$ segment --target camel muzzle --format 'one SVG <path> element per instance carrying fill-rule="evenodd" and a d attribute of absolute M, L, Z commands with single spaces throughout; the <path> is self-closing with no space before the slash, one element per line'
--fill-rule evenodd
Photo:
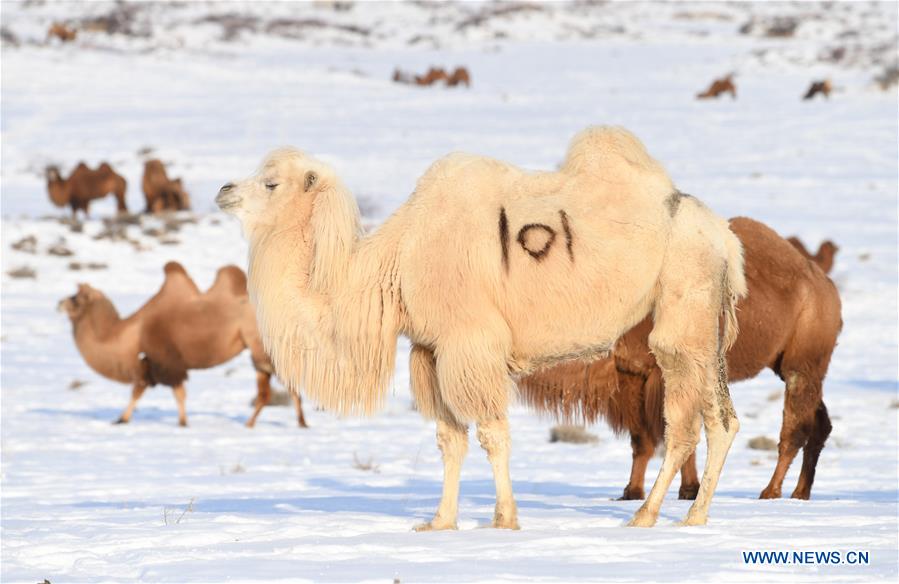
<path fill-rule="evenodd" d="M 221 210 L 226 211 L 237 206 L 241 202 L 241 198 L 237 194 L 233 192 L 234 187 L 234 183 L 228 183 L 221 188 L 215 200 L 215 202 Z"/>

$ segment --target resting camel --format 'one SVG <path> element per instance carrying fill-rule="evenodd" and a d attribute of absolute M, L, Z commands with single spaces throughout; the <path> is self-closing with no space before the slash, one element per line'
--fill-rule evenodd
<path fill-rule="evenodd" d="M 805 257 L 815 262 L 825 273 L 829 274 L 833 266 L 835 254 L 839 251 L 839 247 L 831 240 L 826 240 L 820 244 L 818 251 L 813 255 L 797 237 L 793 236 L 786 239 L 791 244 Z"/>
<path fill-rule="evenodd" d="M 357 203 L 331 167 L 299 151 L 287 148 L 270 153 L 254 176 L 223 186 L 216 200 L 220 208 L 238 217 L 249 246 L 249 288 L 263 339 L 281 379 L 294 391 L 301 386 L 326 408 L 345 413 L 371 413 L 383 404 L 394 367 L 397 336 L 410 337 L 412 388 L 420 413 L 437 421 L 437 442 L 444 460 L 443 498 L 433 519 L 418 529 L 456 528 L 460 467 L 467 449 L 468 424 L 473 422 L 493 469 L 497 496 L 493 527 L 518 528 L 517 511 L 509 475 L 510 440 L 507 413 L 514 377 L 569 359 L 592 359 L 609 351 L 618 337 L 651 312 L 657 324 L 650 340 L 670 387 L 664 413 L 670 438 L 662 470 L 649 498 L 630 522 L 635 526 L 653 526 L 670 481 L 698 443 L 700 414 L 706 428 L 710 453 L 701 489 L 684 523 L 704 524 L 720 471 L 739 425 L 727 390 L 723 352 L 737 335 L 734 304 L 745 292 L 741 245 L 724 222 L 694 198 L 676 190 L 661 165 L 650 157 L 637 137 L 619 128 L 597 127 L 575 137 L 560 172 L 526 172 L 502 162 L 462 153 L 435 162 L 419 181 L 413 195 L 376 232 L 362 238 Z"/>
<path fill-rule="evenodd" d="M 163 163 L 157 159 L 146 161 L 142 181 L 142 186 L 146 201 L 145 213 L 158 213 L 164 211 L 174 211 L 190 209 L 190 199 L 188 194 L 184 189 L 180 178 L 173 180 L 168 178 Z"/>
<path fill-rule="evenodd" d="M 745 271 L 749 294 L 736 306 L 740 334 L 727 356 L 729 382 L 751 379 L 767 367 L 787 382 L 777 468 L 760 498 L 778 498 L 786 472 L 799 449 L 803 448 L 803 465 L 793 498 L 809 499 L 818 457 L 832 428 L 823 397 L 822 384 L 842 325 L 840 295 L 824 272 L 797 252 L 790 244 L 765 225 L 747 218 L 734 218 L 729 225 L 742 242 L 745 256 Z M 592 423 L 599 417 L 606 419 L 617 433 L 629 431 L 633 453 L 632 475 L 621 499 L 643 499 L 643 482 L 648 462 L 665 435 L 662 408 L 665 392 L 661 372 L 649 348 L 653 323 L 648 317 L 621 338 L 610 357 L 590 364 L 572 363 L 535 373 L 518 384 L 526 403 L 564 418 L 581 418 Z M 694 499 L 699 488 L 694 455 L 683 466 L 679 498 Z"/>
<path fill-rule="evenodd" d="M 97 170 L 91 170 L 82 161 L 67 179 L 63 179 L 57 166 L 47 166 L 46 173 L 50 198 L 54 205 L 58 207 L 70 206 L 74 217 L 79 209 L 89 216 L 89 205 L 91 200 L 104 197 L 108 194 L 114 194 L 119 212 L 126 213 L 127 209 L 125 197 L 127 183 L 125 179 L 114 171 L 109 164 L 105 162 L 101 163 Z"/>
<path fill-rule="evenodd" d="M 159 292 L 131 316 L 122 319 L 109 299 L 101 292 L 86 284 L 80 284 L 76 294 L 61 301 L 58 307 L 67 313 L 72 323 L 76 346 L 88 365 L 97 373 L 112 380 L 133 385 L 131 401 L 116 423 L 129 423 L 138 401 L 150 383 L 147 362 L 139 357 L 142 325 L 148 313 L 162 312 L 187 300 L 204 297 L 182 266 L 175 261 L 165 265 L 165 281 Z M 252 312 L 245 300 L 247 296 L 245 285 L 242 294 L 237 290 L 228 290 L 241 280 L 233 271 L 240 269 L 232 266 L 221 269 L 215 283 L 206 295 L 214 302 L 228 306 L 238 303 L 242 295 L 244 308 L 239 317 L 243 320 L 235 325 L 233 314 L 225 314 L 215 328 L 224 335 L 235 326 L 246 327 L 247 312 L 252 318 Z M 257 370 L 257 392 L 256 409 L 247 424 L 251 428 L 262 408 L 270 399 L 271 364 L 267 359 L 260 361 L 257 353 L 254 360 Z M 185 426 L 184 390 L 173 386 L 175 397 L 179 407 L 179 421 Z M 306 427 L 298 397 L 295 401 L 300 425 Z"/>
<path fill-rule="evenodd" d="M 736 99 L 736 88 L 733 82 L 733 75 L 731 73 L 725 77 L 714 80 L 712 84 L 704 91 L 696 95 L 696 99 L 708 99 L 713 98 L 717 99 L 721 94 L 728 93 L 731 95 L 732 99 Z"/>

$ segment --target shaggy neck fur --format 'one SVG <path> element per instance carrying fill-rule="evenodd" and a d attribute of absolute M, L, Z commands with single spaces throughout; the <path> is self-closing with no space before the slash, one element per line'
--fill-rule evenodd
<path fill-rule="evenodd" d="M 358 208 L 349 193 L 337 186 L 317 194 L 310 220 L 302 225 L 289 210 L 279 215 L 286 218 L 273 225 L 259 226 L 250 234 L 249 289 L 266 350 L 271 357 L 278 376 L 296 391 L 302 386 L 307 394 L 327 408 L 345 414 L 370 414 L 383 405 L 394 364 L 401 309 L 395 266 L 395 246 L 372 245 L 377 236 L 361 240 Z"/>

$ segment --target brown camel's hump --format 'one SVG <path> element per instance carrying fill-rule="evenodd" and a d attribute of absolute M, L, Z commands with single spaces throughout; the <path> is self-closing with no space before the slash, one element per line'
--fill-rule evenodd
<path fill-rule="evenodd" d="M 234 265 L 229 265 L 223 267 L 218 270 L 214 282 L 206 294 L 225 294 L 236 297 L 244 297 L 248 295 L 247 286 L 247 278 L 245 272 L 240 268 Z"/>
<path fill-rule="evenodd" d="M 200 291 L 196 284 L 187 272 L 183 265 L 175 261 L 168 261 L 164 267 L 164 279 L 163 290 L 170 289 L 178 291 L 189 295 L 194 294 L 199 295 Z"/>

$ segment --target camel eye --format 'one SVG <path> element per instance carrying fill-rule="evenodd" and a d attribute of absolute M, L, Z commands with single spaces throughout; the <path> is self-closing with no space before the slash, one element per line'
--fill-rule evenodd
<path fill-rule="evenodd" d="M 278 185 L 278 183 L 267 182 L 265 185 L 266 189 L 270 190 L 268 191 L 273 191 Z"/>

